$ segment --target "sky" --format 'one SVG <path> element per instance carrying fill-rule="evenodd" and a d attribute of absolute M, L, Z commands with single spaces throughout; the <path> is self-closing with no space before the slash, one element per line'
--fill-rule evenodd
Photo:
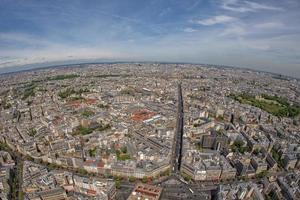
<path fill-rule="evenodd" d="M 242 67 L 300 77 L 300 0 L 294 0 L 155 0 L 26 0 L 0 0 L 0 69 L 33 64 L 58 63 L 68 61 L 99 61 L 104 60 L 127 61 L 149 61 L 188 62 L 235 66 Z"/>

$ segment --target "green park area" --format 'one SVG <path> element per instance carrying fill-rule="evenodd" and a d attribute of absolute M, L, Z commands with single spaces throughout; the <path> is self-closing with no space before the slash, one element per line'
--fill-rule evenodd
<path fill-rule="evenodd" d="M 251 152 L 251 147 L 250 149 L 247 145 L 246 146 L 244 142 L 240 140 L 236 140 L 231 146 L 232 151 L 235 152 L 241 152 L 239 153 L 244 154 L 246 152 Z"/>
<path fill-rule="evenodd" d="M 31 83 L 27 85 L 26 85 L 24 89 L 23 95 L 21 99 L 24 100 L 25 100 L 30 97 L 33 96 L 35 96 L 35 91 L 34 91 L 36 87 L 36 84 L 32 83 Z"/>
<path fill-rule="evenodd" d="M 86 135 L 90 134 L 94 131 L 102 131 L 107 130 L 111 128 L 111 125 L 109 124 L 97 124 L 92 127 L 87 127 L 80 125 L 74 130 L 73 131 L 73 135 Z"/>
<path fill-rule="evenodd" d="M 89 90 L 85 88 L 85 89 L 74 90 L 73 88 L 68 88 L 64 90 L 59 92 L 58 95 L 61 99 L 65 99 L 71 96 L 72 95 L 76 95 L 78 99 L 82 99 L 80 97 L 82 96 L 80 95 L 86 92 L 89 92 Z M 75 100 L 77 99 L 72 99 Z"/>
<path fill-rule="evenodd" d="M 47 77 L 47 80 L 51 81 L 54 80 L 60 80 L 71 79 L 79 77 L 79 75 L 75 74 L 68 74 L 64 75 L 59 75 L 52 77 Z"/>
<path fill-rule="evenodd" d="M 119 150 L 120 149 L 116 150 L 117 160 L 124 160 L 122 161 L 126 160 L 129 160 L 130 158 L 130 156 L 127 152 L 127 147 L 123 147 Z"/>
<path fill-rule="evenodd" d="M 96 155 L 97 149 L 95 148 L 93 148 L 89 150 L 89 154 L 91 157 L 95 157 Z"/>
<path fill-rule="evenodd" d="M 93 129 L 89 128 L 90 127 L 85 127 L 81 125 L 77 127 L 77 129 L 72 133 L 75 135 L 87 135 L 93 132 Z"/>
<path fill-rule="evenodd" d="M 88 109 L 85 110 L 80 114 L 85 117 L 90 117 L 94 115 L 95 113 L 92 111 Z"/>
<path fill-rule="evenodd" d="M 293 105 L 288 102 L 286 98 L 281 97 L 277 96 L 271 96 L 266 94 L 262 94 L 260 98 L 256 98 L 255 96 L 245 93 L 241 93 L 243 94 L 231 94 L 229 97 L 243 104 L 246 104 L 257 107 L 275 116 L 280 117 L 287 117 L 292 118 L 297 117 L 300 113 L 300 106 L 298 105 Z"/>

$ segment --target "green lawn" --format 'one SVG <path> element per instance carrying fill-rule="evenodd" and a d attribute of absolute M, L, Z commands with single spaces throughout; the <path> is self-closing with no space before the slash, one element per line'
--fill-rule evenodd
<path fill-rule="evenodd" d="M 83 89 L 75 90 L 72 88 L 68 88 L 64 90 L 59 92 L 58 95 L 60 98 L 64 99 L 69 97 L 74 94 L 76 94 L 79 99 L 82 99 L 80 98 L 82 93 L 89 92 L 89 90 L 87 89 Z"/>
<path fill-rule="evenodd" d="M 121 148 L 121 150 L 116 150 L 117 160 L 124 160 L 122 161 L 127 160 L 131 159 L 130 158 L 130 156 L 127 152 L 127 147 L 125 151 L 125 148 Z"/>
<path fill-rule="evenodd" d="M 59 75 L 52 77 L 47 77 L 48 80 L 62 80 L 75 78 L 80 76 L 76 74 L 67 74 L 65 75 Z"/>
<path fill-rule="evenodd" d="M 35 91 L 34 91 L 36 87 L 37 86 L 33 83 L 30 84 L 25 87 L 23 95 L 21 99 L 24 100 L 25 100 L 30 97 L 33 96 L 35 96 Z"/>
<path fill-rule="evenodd" d="M 73 89 L 67 88 L 66 90 L 62 91 L 59 92 L 58 95 L 60 98 L 64 99 L 72 95 L 73 94 L 75 94 L 77 92 Z"/>
<path fill-rule="evenodd" d="M 80 127 L 79 125 L 75 131 L 74 130 L 74 135 L 87 135 L 93 132 L 94 131 L 90 128 L 86 127 L 80 125 Z"/>
<path fill-rule="evenodd" d="M 110 129 L 112 127 L 108 124 L 97 124 L 99 125 L 94 128 L 86 127 L 85 127 L 81 125 L 80 125 L 73 131 L 73 135 L 86 135 L 90 134 L 94 131 L 102 131 Z"/>
<path fill-rule="evenodd" d="M 94 115 L 94 112 L 90 110 L 85 110 L 80 114 L 85 117 L 89 117 Z"/>
<path fill-rule="evenodd" d="M 293 118 L 299 115 L 300 113 L 300 106 L 296 105 L 292 105 L 284 98 L 276 96 L 270 96 L 265 94 L 261 95 L 263 97 L 260 99 L 258 99 L 251 95 L 244 93 L 240 94 L 236 94 L 238 95 L 231 94 L 229 97 L 243 104 L 246 104 L 254 106 L 259 108 L 265 111 L 278 117 L 288 117 Z"/>

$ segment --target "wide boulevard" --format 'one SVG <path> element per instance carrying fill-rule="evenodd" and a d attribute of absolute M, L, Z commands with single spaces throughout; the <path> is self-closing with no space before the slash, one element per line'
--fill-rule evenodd
<path fill-rule="evenodd" d="M 178 86 L 178 103 L 177 118 L 175 134 L 174 139 L 171 163 L 172 169 L 172 174 L 174 174 L 178 175 L 178 174 L 180 170 L 182 153 L 182 147 L 183 127 L 184 124 L 183 119 L 184 115 L 183 110 L 183 103 L 182 90 L 181 83 L 179 83 Z"/>

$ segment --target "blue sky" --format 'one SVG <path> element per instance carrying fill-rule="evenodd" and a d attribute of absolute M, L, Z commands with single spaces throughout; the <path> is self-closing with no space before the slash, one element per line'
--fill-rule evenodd
<path fill-rule="evenodd" d="M 57 62 L 77 60 L 114 60 L 192 62 L 238 66 L 280 73 L 300 77 L 300 0 L 153 0 L 56 0 L 0 0 L 0 67 L 7 67 L 20 66 L 34 63 Z"/>

